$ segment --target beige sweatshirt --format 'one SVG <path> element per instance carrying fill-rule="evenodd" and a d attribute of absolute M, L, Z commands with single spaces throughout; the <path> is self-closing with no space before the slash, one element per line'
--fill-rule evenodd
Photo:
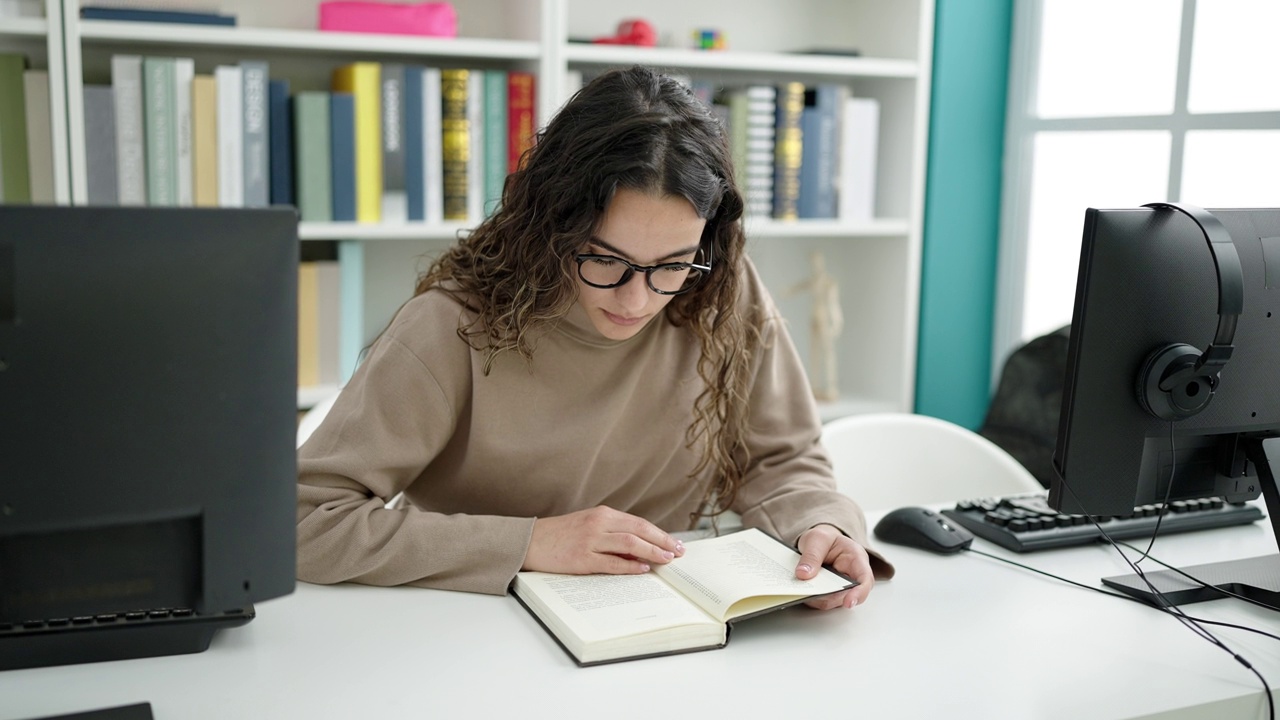
<path fill-rule="evenodd" d="M 685 530 L 703 495 L 705 478 L 687 478 L 699 455 L 685 444 L 693 402 L 704 385 L 696 371 L 700 345 L 690 332 L 656 316 L 640 333 L 622 342 L 602 338 L 579 307 L 540 337 L 531 364 L 512 352 L 499 355 L 489 376 L 482 373 L 486 354 L 471 350 L 455 333 L 467 311 L 442 292 L 429 291 L 408 302 L 369 353 L 320 426 L 299 451 L 298 524 L 298 578 L 308 582 L 419 586 L 502 594 L 523 563 L 535 519 L 603 505 L 646 518 L 667 531 Z M 754 269 L 748 264 L 741 303 L 762 303 L 767 309 L 766 348 L 756 356 L 747 442 L 752 459 L 733 508 L 748 526 L 756 526 L 790 544 L 815 523 L 831 523 L 866 547 L 867 535 L 863 514 L 853 501 L 836 491 L 829 459 L 819 443 L 820 420 L 792 340 Z M 891 577 L 893 568 L 874 553 L 871 561 L 878 577 Z M 385 502 L 403 490 L 408 507 L 386 510 Z"/>

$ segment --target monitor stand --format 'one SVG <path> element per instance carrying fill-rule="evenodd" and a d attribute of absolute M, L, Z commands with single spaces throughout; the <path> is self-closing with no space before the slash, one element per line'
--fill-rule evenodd
<path fill-rule="evenodd" d="M 1270 554 L 1256 557 L 1191 566 L 1185 568 L 1144 573 L 1147 581 L 1159 591 L 1163 598 L 1156 595 L 1142 578 L 1135 574 L 1101 578 L 1104 584 L 1157 607 L 1186 604 L 1227 597 L 1218 588 L 1263 603 L 1280 610 L 1280 554 Z M 1280 489 L 1265 452 L 1262 437 L 1247 437 L 1242 440 L 1246 458 L 1255 465 L 1276 541 L 1280 545 Z M 1186 575 L 1196 578 L 1209 586 L 1190 580 Z"/>

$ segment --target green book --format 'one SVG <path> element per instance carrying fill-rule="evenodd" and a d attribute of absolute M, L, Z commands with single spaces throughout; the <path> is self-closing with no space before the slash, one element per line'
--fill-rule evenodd
<path fill-rule="evenodd" d="M 296 93 L 293 98 L 295 186 L 297 204 L 301 220 L 308 222 L 328 222 L 332 220 L 332 200 L 330 138 L 330 97 L 328 92 L 311 91 Z"/>
<path fill-rule="evenodd" d="M 486 218 L 496 210 L 500 202 L 509 162 L 508 93 L 508 75 L 507 71 L 487 70 L 484 75 L 485 100 L 484 109 L 484 185 L 485 189 L 483 211 Z"/>
<path fill-rule="evenodd" d="M 10 53 L 0 53 L 0 203 L 29 203 L 31 199 L 28 153 L 28 142 L 25 111 L 24 72 L 26 65 L 25 55 Z"/>
<path fill-rule="evenodd" d="M 143 61 L 143 109 L 146 167 L 146 182 L 148 206 L 173 206 L 177 204 L 177 110 L 175 94 L 175 70 L 176 62 L 175 58 L 145 57 Z"/>

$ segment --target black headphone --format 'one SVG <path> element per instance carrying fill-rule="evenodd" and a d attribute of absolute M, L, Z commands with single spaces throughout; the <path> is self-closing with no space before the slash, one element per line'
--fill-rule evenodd
<path fill-rule="evenodd" d="M 1238 319 L 1243 309 L 1244 283 L 1240 260 L 1230 234 L 1217 218 L 1202 208 L 1183 204 L 1162 202 L 1143 205 L 1155 209 L 1171 209 L 1187 215 L 1197 224 L 1208 243 L 1217 273 L 1218 285 L 1218 326 L 1213 342 L 1203 353 L 1192 345 L 1181 343 L 1165 345 L 1152 352 L 1142 364 L 1137 377 L 1136 387 L 1139 403 L 1150 414 L 1162 420 L 1175 421 L 1192 417 L 1208 406 L 1219 383 L 1219 373 L 1230 358 L 1234 349 L 1232 344 Z"/>

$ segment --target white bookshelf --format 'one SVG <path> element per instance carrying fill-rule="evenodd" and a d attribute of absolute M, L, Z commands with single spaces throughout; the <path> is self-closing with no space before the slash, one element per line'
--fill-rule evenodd
<path fill-rule="evenodd" d="M 785 293 L 808 274 L 810 252 L 820 251 L 840 284 L 846 325 L 838 349 L 842 398 L 822 406 L 823 419 L 864 412 L 907 411 L 913 408 L 934 3 L 928 0 L 885 3 L 878 0 L 648 0 L 640 6 L 615 0 L 455 0 L 460 37 L 449 39 L 320 32 L 314 29 L 318 0 L 278 3 L 255 0 L 221 0 L 220 11 L 238 16 L 236 28 L 80 20 L 78 0 L 49 0 L 50 19 L 4 23 L 0 44 L 29 42 L 57 43 L 57 67 L 68 102 L 61 112 L 67 202 L 80 202 L 87 196 L 82 97 L 84 83 L 108 83 L 111 54 L 124 53 L 194 57 L 198 72 L 209 72 L 215 64 L 251 58 L 268 60 L 272 76 L 289 78 L 292 91 L 327 88 L 332 68 L 358 59 L 532 71 L 537 74 L 538 126 L 546 123 L 573 89 L 566 79 L 574 72 L 589 75 L 609 67 L 640 64 L 723 83 L 802 81 L 843 83 L 855 94 L 877 98 L 881 107 L 875 216 L 865 221 L 779 221 L 752 216 L 745 221 L 749 250 L 787 319 L 803 359 L 808 359 L 809 298 Z M 378 225 L 350 223 L 301 223 L 300 239 L 338 241 L 344 283 L 357 288 L 356 297 L 344 297 L 343 321 L 359 323 L 362 340 L 343 344 L 350 361 L 408 296 L 427 259 L 469 228 L 459 223 Z M 639 16 L 654 24 L 665 47 L 649 48 L 589 44 L 578 40 L 611 33 L 620 20 Z M 728 39 L 728 50 L 707 52 L 690 48 L 691 29 L 720 28 Z M 300 388 L 299 405 L 312 403 L 333 389 Z M 839 49 L 842 54 L 812 54 L 814 48 Z"/>
<path fill-rule="evenodd" d="M 54 178 L 54 202 L 67 205 L 71 200 L 70 187 L 71 183 L 67 137 L 68 119 L 66 103 L 63 35 L 61 31 L 62 8 L 59 0 L 45 0 L 45 18 L 21 17 L 0 17 L 0 52 L 26 55 L 28 69 L 48 70 L 50 89 L 51 128 Z"/>

